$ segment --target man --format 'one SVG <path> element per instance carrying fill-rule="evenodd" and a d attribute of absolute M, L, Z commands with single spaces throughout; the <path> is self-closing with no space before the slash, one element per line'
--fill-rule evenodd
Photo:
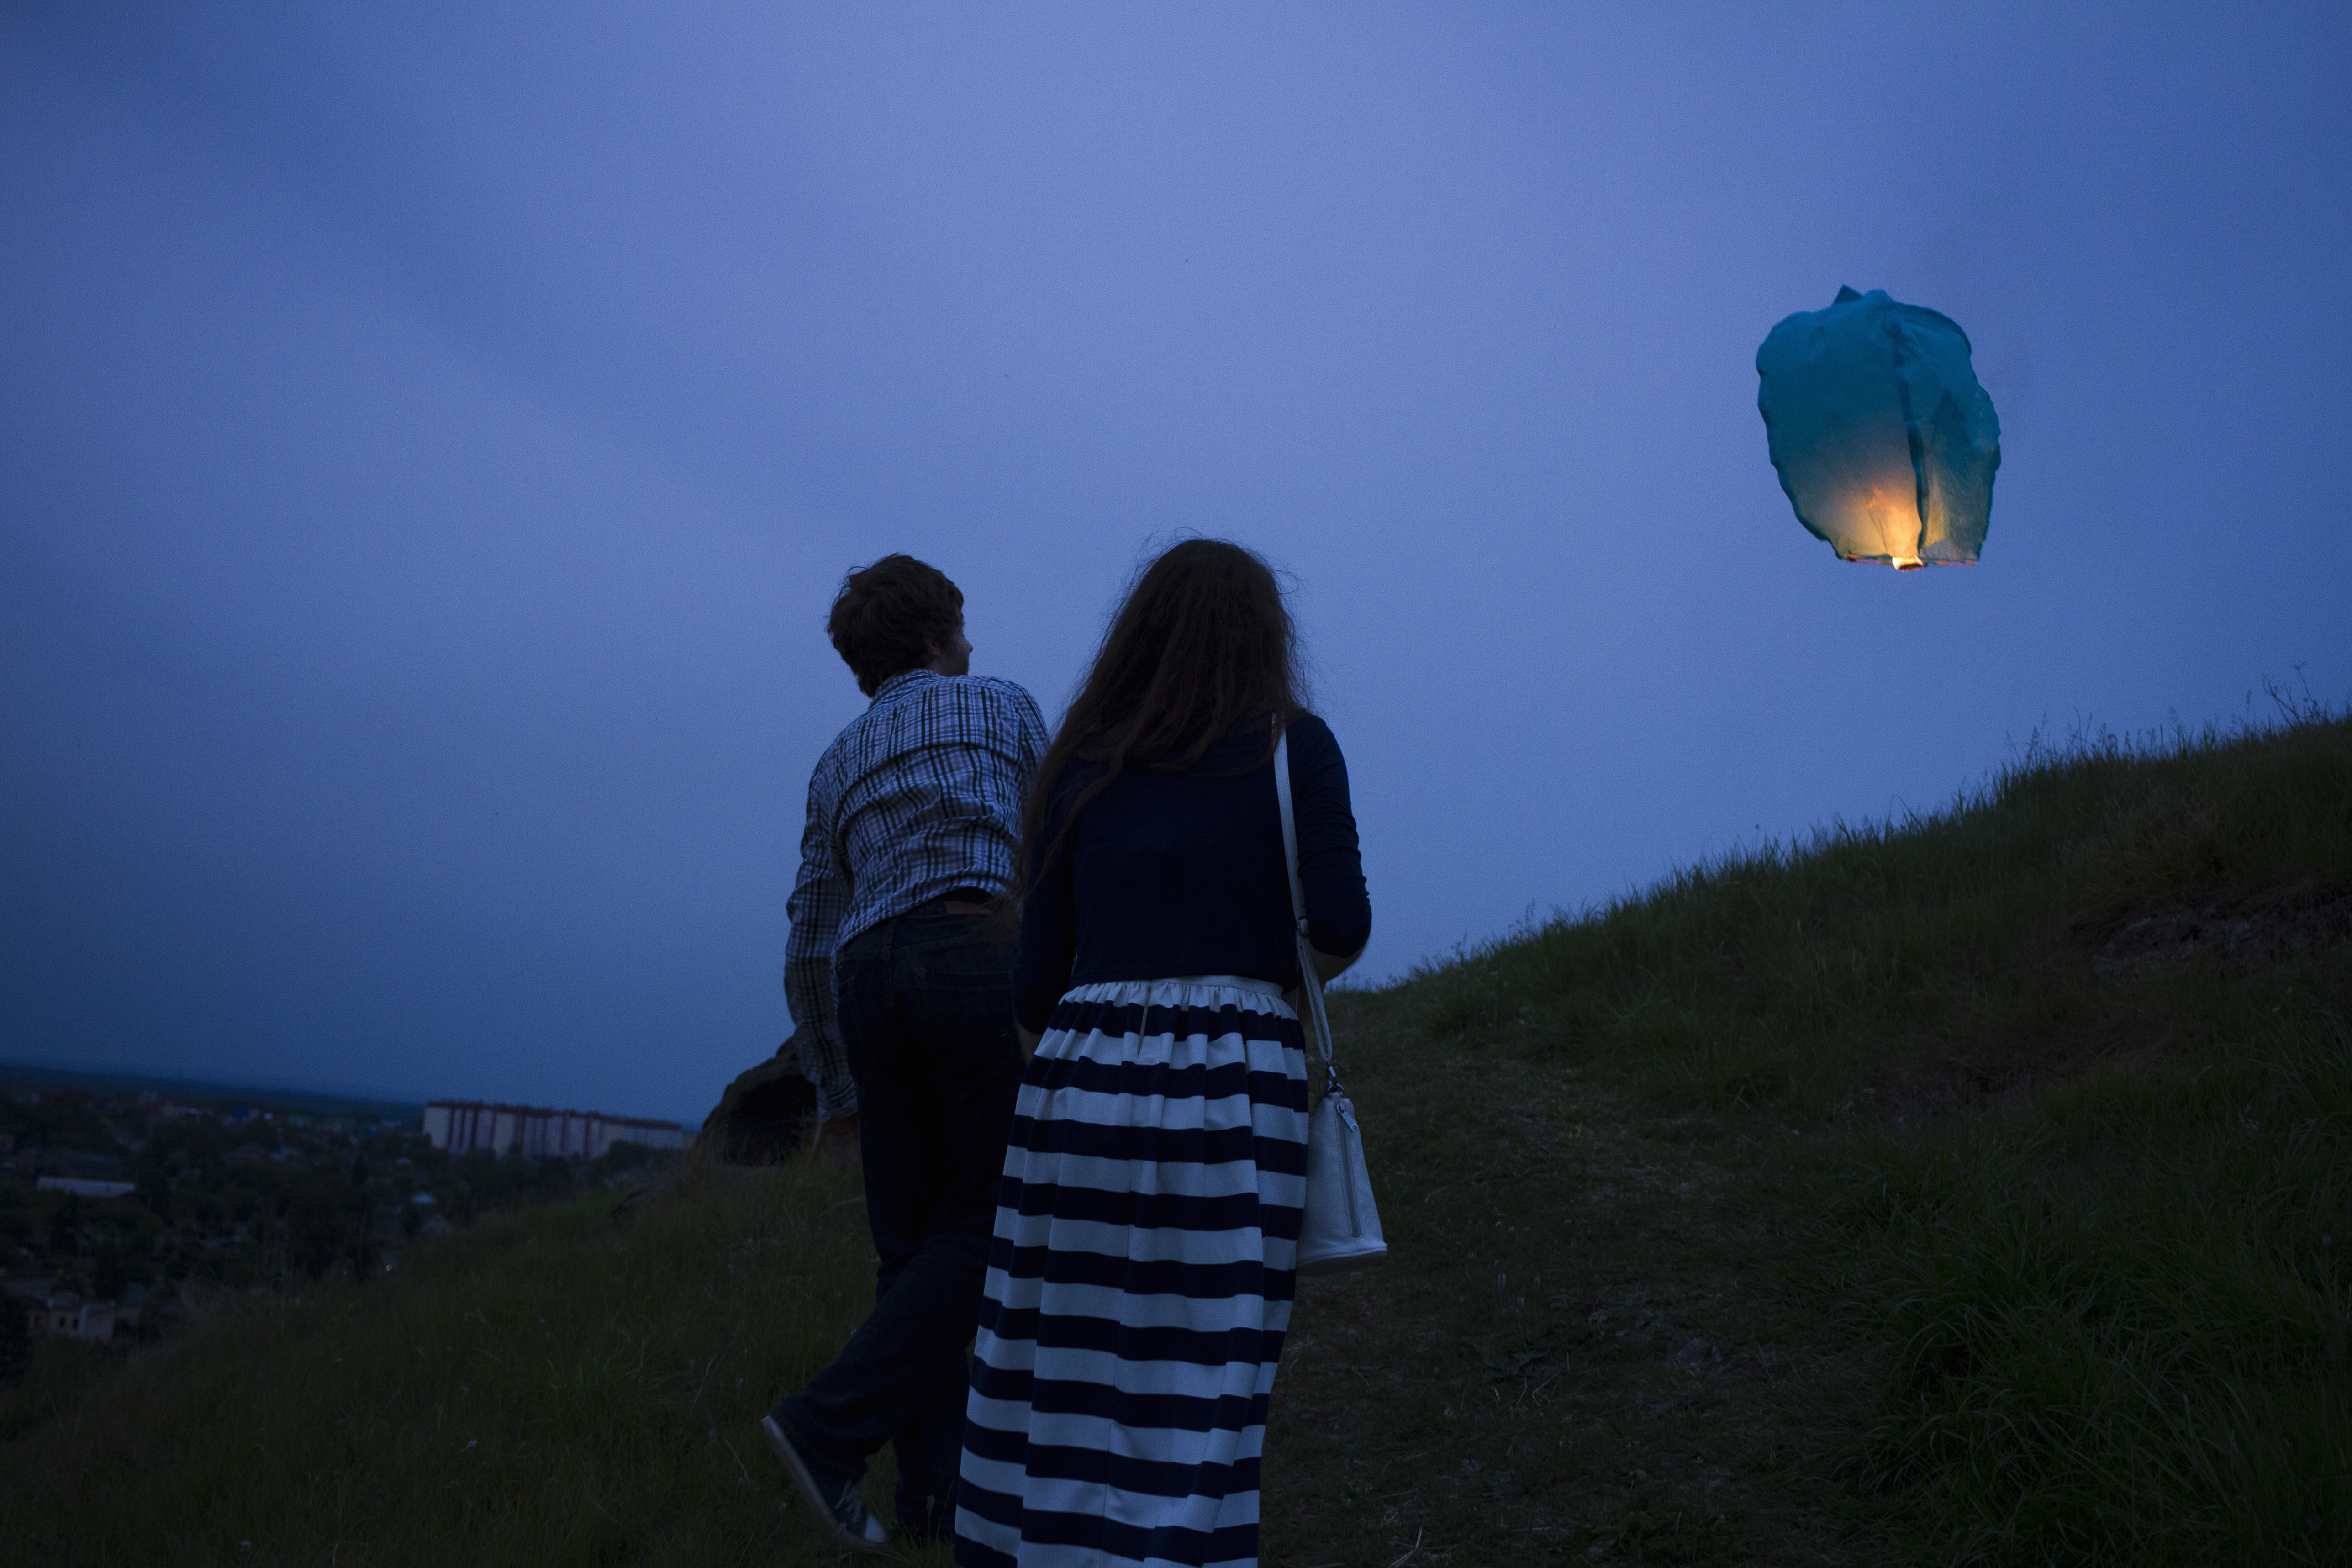
<path fill-rule="evenodd" d="M 870 1228 L 880 1260 L 876 1309 L 833 1363 L 762 1421 L 771 1443 L 830 1532 L 845 1544 L 878 1549 L 888 1534 L 858 1495 L 868 1457 L 887 1440 L 898 1449 L 899 1524 L 920 1542 L 951 1536 L 968 1379 L 966 1347 L 976 1329 L 998 1186 L 1022 1067 L 1011 1015 L 1012 925 L 993 916 L 1013 888 L 1021 811 L 1047 741 L 1036 703 L 1018 684 L 970 675 L 961 592 L 936 568 L 898 553 L 848 574 L 829 616 L 829 634 L 872 704 L 828 749 L 813 773 L 786 956 L 786 987 L 802 1062 L 828 1124 L 856 1115 Z"/>

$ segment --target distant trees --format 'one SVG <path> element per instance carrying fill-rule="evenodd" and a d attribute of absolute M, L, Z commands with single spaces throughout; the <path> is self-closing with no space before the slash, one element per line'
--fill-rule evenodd
<path fill-rule="evenodd" d="M 120 1149 L 94 1100 L 89 1095 L 73 1089 L 44 1092 L 36 1102 L 0 1095 L 0 1131 L 13 1135 L 20 1151 L 32 1148 L 76 1151 L 107 1156 Z"/>
<path fill-rule="evenodd" d="M 609 1144 L 604 1153 L 590 1165 L 588 1175 L 591 1184 L 600 1184 L 614 1175 L 645 1164 L 653 1160 L 656 1152 L 648 1145 L 626 1140 L 616 1140 Z"/>
<path fill-rule="evenodd" d="M 0 1131 L 14 1133 L 18 1154 L 41 1151 L 40 1172 L 83 1154 L 131 1184 L 129 1195 L 107 1200 L 36 1188 L 30 1181 L 0 1181 L 0 1268 L 52 1274 L 59 1288 L 104 1299 L 193 1278 L 235 1289 L 329 1277 L 346 1268 L 361 1281 L 381 1271 L 384 1247 L 420 1235 L 436 1215 L 460 1226 L 481 1215 L 575 1196 L 592 1173 L 591 1163 L 576 1158 L 448 1154 L 412 1128 L 356 1125 L 278 1109 L 163 1108 L 127 1093 L 109 1098 L 46 1093 L 37 1100 L 0 1096 Z M 596 1179 L 645 1163 L 651 1151 L 624 1143 L 592 1168 Z"/>
<path fill-rule="evenodd" d="M 127 1250 L 120 1236 L 109 1234 L 97 1248 L 90 1277 L 91 1294 L 98 1299 L 119 1300 L 129 1284 L 133 1283 L 134 1274 Z"/>
<path fill-rule="evenodd" d="M 52 1214 L 47 1247 L 53 1258 L 77 1256 L 80 1249 L 80 1235 L 83 1220 L 83 1203 L 79 1194 L 68 1193 L 60 1199 Z"/>
<path fill-rule="evenodd" d="M 170 1171 L 164 1152 L 151 1142 L 142 1157 L 138 1169 L 136 1196 L 159 1221 L 168 1224 L 172 1220 L 174 1208 Z"/>
<path fill-rule="evenodd" d="M 30 1192 L 15 1183 L 0 1183 L 0 1258 L 8 1256 L 10 1248 L 31 1242 L 39 1230 L 37 1208 Z"/>
<path fill-rule="evenodd" d="M 438 1205 L 438 1213 L 452 1225 L 466 1226 L 486 1214 L 512 1209 L 529 1203 L 562 1201 L 581 1193 L 584 1181 L 599 1180 L 610 1168 L 604 1159 L 584 1167 L 575 1159 L 551 1155 L 532 1159 L 474 1152 L 436 1163 L 418 1158 L 415 1168 Z M 643 1159 L 647 1152 L 639 1149 L 634 1161 L 625 1151 L 620 1161 L 623 1167 Z M 411 1227 L 410 1217 L 404 1214 L 403 1228 Z"/>
<path fill-rule="evenodd" d="M 288 1261 L 308 1277 L 317 1279 L 342 1259 L 351 1249 L 352 1217 L 344 1202 L 323 1183 L 309 1183 L 296 1191 L 288 1205 L 285 1221 Z"/>
<path fill-rule="evenodd" d="M 29 1361 L 30 1339 L 26 1302 L 10 1295 L 0 1295 L 0 1384 L 13 1383 L 21 1377 Z"/>

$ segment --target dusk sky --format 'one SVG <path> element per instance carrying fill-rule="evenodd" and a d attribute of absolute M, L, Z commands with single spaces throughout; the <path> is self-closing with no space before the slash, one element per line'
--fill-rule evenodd
<path fill-rule="evenodd" d="M 1250 543 L 1291 575 L 1324 712 L 1348 754 L 1374 910 L 1370 980 L 1760 838 L 1940 805 L 2043 734 L 2260 716 L 2265 679 L 2351 698 L 2352 10 L 2341 5 L 7 5 L 0 18 L 0 1058 L 695 1118 L 789 1029 L 779 977 L 809 768 L 863 702 L 822 628 L 844 570 L 894 550 L 931 560 L 964 589 L 976 671 L 1020 680 L 1058 716 L 1120 585 L 1151 548 L 1195 531 Z M 1840 562 L 1797 524 L 1767 459 L 1753 355 L 1772 324 L 1850 286 L 1943 310 L 1969 332 L 2005 452 L 1981 565 L 1907 574 Z"/>

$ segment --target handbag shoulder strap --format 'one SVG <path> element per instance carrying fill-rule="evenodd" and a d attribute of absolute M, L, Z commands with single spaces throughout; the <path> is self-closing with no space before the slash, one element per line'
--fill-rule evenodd
<path fill-rule="evenodd" d="M 1307 935 L 1307 918 L 1299 862 L 1295 811 L 1286 745 L 1286 731 L 1277 730 L 1273 763 L 1286 860 L 1295 922 L 1296 955 L 1301 976 L 1301 996 L 1307 1004 L 1311 1024 L 1328 1078 L 1327 1092 L 1339 1089 L 1333 1056 L 1332 1037 L 1324 1003 L 1320 978 L 1314 967 L 1311 946 Z"/>
<path fill-rule="evenodd" d="M 1299 868 L 1292 786 L 1287 761 L 1286 731 L 1277 733 L 1274 755 L 1274 773 L 1289 889 L 1296 927 L 1303 934 L 1306 929 L 1307 915 L 1302 879 Z"/>

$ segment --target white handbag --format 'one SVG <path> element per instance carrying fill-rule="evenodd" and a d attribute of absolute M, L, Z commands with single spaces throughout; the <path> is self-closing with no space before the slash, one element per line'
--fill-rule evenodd
<path fill-rule="evenodd" d="M 1388 1249 L 1369 1179 L 1360 1131 L 1350 1101 L 1338 1078 L 1320 979 L 1312 963 L 1285 734 L 1276 738 L 1274 770 L 1295 920 L 1297 955 L 1301 979 L 1301 994 L 1327 1072 L 1326 1090 L 1309 1120 L 1306 1195 L 1295 1268 L 1300 1275 L 1346 1272 L 1384 1261 Z"/>

